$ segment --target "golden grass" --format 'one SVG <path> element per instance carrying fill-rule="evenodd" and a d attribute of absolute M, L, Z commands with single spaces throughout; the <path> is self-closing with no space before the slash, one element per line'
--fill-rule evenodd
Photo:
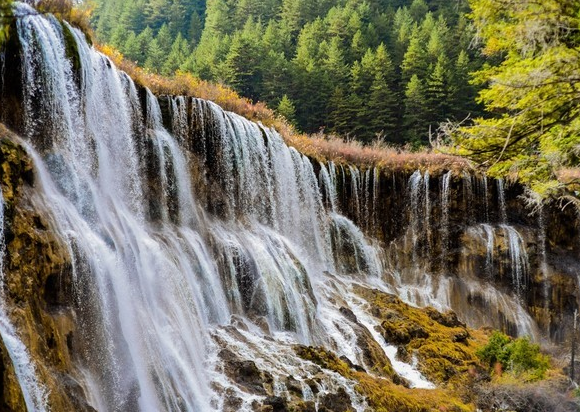
<path fill-rule="evenodd" d="M 430 150 L 419 152 L 412 152 L 400 148 L 388 147 L 383 144 L 364 145 L 354 141 L 347 142 L 338 137 L 320 134 L 310 135 L 297 132 L 287 121 L 261 102 L 254 103 L 222 84 L 217 84 L 202 80 L 188 73 L 178 72 L 173 77 L 165 77 L 150 72 L 125 59 L 120 52 L 107 45 L 98 45 L 97 48 L 112 59 L 115 64 L 129 75 L 137 84 L 147 87 L 156 95 L 180 95 L 196 97 L 213 101 L 224 109 L 238 114 L 250 120 L 260 122 L 265 126 L 275 128 L 288 144 L 307 156 L 316 160 L 355 164 L 362 167 L 378 167 L 391 170 L 429 170 L 435 172 L 447 170 L 464 170 L 473 168 L 466 159 Z"/>
<path fill-rule="evenodd" d="M 92 35 L 92 29 L 90 23 L 90 17 L 92 10 L 92 2 L 83 2 L 79 5 L 75 5 L 72 0 L 39 0 L 34 7 L 41 13 L 50 13 L 54 15 L 59 19 L 64 20 L 77 27 L 90 36 Z"/>

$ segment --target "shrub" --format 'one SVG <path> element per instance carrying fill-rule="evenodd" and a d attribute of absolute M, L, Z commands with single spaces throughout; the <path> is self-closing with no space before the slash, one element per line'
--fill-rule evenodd
<path fill-rule="evenodd" d="M 487 344 L 476 353 L 488 366 L 493 367 L 499 363 L 503 369 L 518 375 L 525 373 L 529 375 L 529 380 L 538 380 L 543 378 L 549 366 L 549 358 L 541 353 L 539 345 L 532 343 L 528 336 L 524 337 L 513 339 L 500 332 L 496 331 L 491 336 Z"/>

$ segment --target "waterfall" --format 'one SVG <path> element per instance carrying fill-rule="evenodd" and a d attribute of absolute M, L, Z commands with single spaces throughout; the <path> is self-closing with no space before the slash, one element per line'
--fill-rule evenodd
<path fill-rule="evenodd" d="M 504 183 L 503 179 L 496 179 L 497 187 L 497 191 L 499 211 L 500 221 L 503 223 L 507 223 L 507 209 L 505 196 L 505 192 Z"/>
<path fill-rule="evenodd" d="M 324 333 L 324 324 L 317 315 L 321 297 L 319 286 L 331 273 L 358 274 L 378 280 L 383 269 L 379 252 L 350 220 L 336 213 L 336 172 L 334 164 L 317 177 L 309 159 L 287 146 L 275 131 L 252 123 L 209 102 L 183 97 L 157 98 L 148 90 L 140 97 L 133 82 L 108 59 L 88 45 L 78 30 L 17 4 L 22 16 L 18 21 L 18 36 L 23 47 L 25 118 L 30 141 L 26 148 L 35 163 L 39 189 L 45 206 L 55 217 L 56 229 L 73 252 L 73 275 L 78 300 L 93 308 L 80 316 L 81 364 L 91 403 L 106 411 L 140 410 L 145 411 L 172 410 L 208 411 L 218 408 L 226 396 L 215 387 L 233 387 L 220 368 L 216 353 L 232 329 L 223 329 L 235 315 L 244 317 L 249 325 L 261 325 L 265 333 L 302 343 L 335 346 L 334 338 Z M 350 169 L 357 217 L 369 205 L 370 172 L 362 179 L 358 169 Z M 80 83 L 65 55 L 65 29 L 71 33 L 80 57 Z M 332 385 L 323 383 L 318 397 L 342 382 L 357 403 L 352 384 L 335 376 Z M 211 190 L 193 186 L 196 161 L 204 172 L 200 177 Z M 335 261 L 338 249 L 352 253 L 353 261 Z M 326 190 L 332 212 L 326 212 L 321 191 Z M 163 119 L 162 105 L 168 104 L 170 119 Z M 51 135 L 51 142 L 39 139 Z M 366 408 L 363 401 L 357 410 Z"/>
<path fill-rule="evenodd" d="M 446 260 L 448 252 L 449 244 L 449 217 L 450 195 L 450 183 L 452 175 L 452 171 L 448 171 L 443 177 L 440 197 L 441 199 L 441 234 L 442 254 L 445 264 L 444 262 L 445 267 L 447 265 Z"/>
<path fill-rule="evenodd" d="M 410 223 L 412 245 L 411 246 L 413 253 L 413 261 L 417 262 L 417 253 L 419 249 L 418 245 L 421 227 L 422 227 L 421 221 L 423 216 L 423 209 L 421 188 L 422 189 L 421 183 L 423 179 L 422 175 L 420 171 L 415 171 L 409 180 L 410 208 L 410 215 L 409 219 Z"/>
<path fill-rule="evenodd" d="M 471 225 L 475 223 L 475 219 L 476 211 L 474 207 L 475 205 L 475 198 L 473 188 L 473 176 L 467 172 L 464 172 L 462 176 L 463 188 L 463 192 L 464 210 L 466 214 L 467 223 Z"/>
<path fill-rule="evenodd" d="M 20 385 L 26 406 L 29 412 L 41 412 L 48 411 L 47 402 L 48 391 L 39 383 L 36 374 L 36 369 L 25 345 L 20 339 L 16 330 L 9 317 L 5 294 L 4 261 L 6 250 L 6 246 L 4 240 L 4 200 L 0 189 L 0 337 L 7 351 L 15 371 L 16 376 Z"/>
<path fill-rule="evenodd" d="M 523 239 L 520 233 L 514 228 L 508 225 L 501 225 L 508 243 L 512 281 L 516 294 L 521 298 L 529 281 L 529 260 Z"/>
<path fill-rule="evenodd" d="M 424 185 L 424 210 L 423 214 L 424 218 L 423 226 L 426 230 L 426 234 L 427 252 L 430 253 L 431 237 L 431 213 L 430 190 L 430 175 L 428 171 L 426 171 L 423 177 Z"/>
<path fill-rule="evenodd" d="M 486 260 L 485 265 L 487 274 L 491 280 L 493 278 L 495 273 L 494 266 L 494 252 L 495 244 L 494 239 L 495 233 L 494 229 L 491 225 L 487 224 L 482 224 L 482 226 L 486 236 Z"/>
<path fill-rule="evenodd" d="M 484 218 L 485 222 L 489 222 L 490 219 L 489 214 L 489 195 L 488 184 L 488 180 L 487 176 L 484 175 L 481 179 L 482 186 L 483 188 L 484 210 Z"/>
<path fill-rule="evenodd" d="M 275 130 L 251 121 L 202 99 L 180 96 L 158 96 L 136 84 L 106 57 L 87 44 L 82 32 L 49 16 L 40 16 L 27 6 L 17 3 L 17 34 L 22 46 L 24 118 L 27 150 L 36 168 L 38 196 L 55 221 L 55 228 L 71 252 L 75 300 L 90 308 L 79 313 L 79 367 L 90 402 L 100 411 L 208 411 L 222 409 L 231 393 L 242 398 L 240 410 L 250 410 L 259 395 L 243 393 L 226 373 L 225 349 L 244 359 L 251 359 L 272 376 L 273 393 L 280 396 L 288 391 L 283 380 L 295 375 L 306 399 L 316 401 L 337 388 L 345 388 L 358 412 L 368 407 L 354 389 L 355 383 L 332 372 L 319 379 L 316 395 L 307 384 L 313 366 L 297 358 L 292 345 L 324 345 L 360 366 L 366 363 L 357 342 L 356 325 L 349 325 L 339 305 L 352 309 L 400 374 L 417 387 L 434 387 L 413 365 L 396 359 L 395 347 L 382 339 L 368 305 L 351 291 L 354 284 L 395 294 L 413 305 L 430 305 L 440 310 L 453 309 L 474 325 L 512 323 L 519 333 L 534 333 L 534 324 L 521 301 L 531 274 L 523 235 L 508 224 L 503 182 L 497 182 L 501 226 L 489 223 L 488 181 L 463 173 L 463 198 L 451 189 L 452 171 L 443 174 L 415 171 L 405 184 L 395 172 L 390 180 L 384 170 L 313 161 L 289 146 Z M 0 331 L 13 361 L 30 410 L 44 410 L 46 396 L 26 351 L 8 320 L 2 301 Z M 487 278 L 451 265 L 467 253 L 460 244 L 473 235 L 484 252 Z M 401 233 L 379 242 L 366 235 L 389 230 L 391 202 L 381 198 L 383 187 L 402 193 Z M 516 298 L 490 282 L 497 273 L 502 232 L 509 258 L 509 269 Z M 467 223 L 462 234 L 450 214 L 463 199 Z M 72 40 L 80 58 L 76 68 L 67 59 L 66 42 Z M 475 201 L 484 193 L 483 223 Z M 432 274 L 432 261 L 445 260 L 445 266 Z M 451 242 L 450 236 L 465 236 Z"/>

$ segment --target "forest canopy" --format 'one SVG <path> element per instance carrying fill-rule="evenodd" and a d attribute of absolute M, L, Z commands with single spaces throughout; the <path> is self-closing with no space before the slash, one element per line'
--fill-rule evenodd
<path fill-rule="evenodd" d="M 469 82 L 469 72 L 481 67 L 482 61 L 479 50 L 470 46 L 473 33 L 465 14 L 469 9 L 466 0 L 240 0 L 105 0 L 97 0 L 93 17 L 97 38 L 116 47 L 127 57 L 153 72 L 170 75 L 179 70 L 191 73 L 203 79 L 226 84 L 247 98 L 264 102 L 285 116 L 300 130 L 310 133 L 322 130 L 368 143 L 378 138 L 399 144 L 410 143 L 416 147 L 428 144 L 429 131 L 435 130 L 441 121 L 460 120 L 480 113 L 480 106 L 474 101 L 478 89 Z"/>

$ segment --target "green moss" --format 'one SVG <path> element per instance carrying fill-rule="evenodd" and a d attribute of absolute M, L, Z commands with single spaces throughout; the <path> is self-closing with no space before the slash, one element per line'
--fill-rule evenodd
<path fill-rule="evenodd" d="M 79 73 L 81 69 L 81 64 L 79 52 L 77 43 L 73 34 L 68 25 L 61 23 L 62 28 L 63 32 L 64 38 L 66 57 L 71 61 L 74 73 Z"/>

